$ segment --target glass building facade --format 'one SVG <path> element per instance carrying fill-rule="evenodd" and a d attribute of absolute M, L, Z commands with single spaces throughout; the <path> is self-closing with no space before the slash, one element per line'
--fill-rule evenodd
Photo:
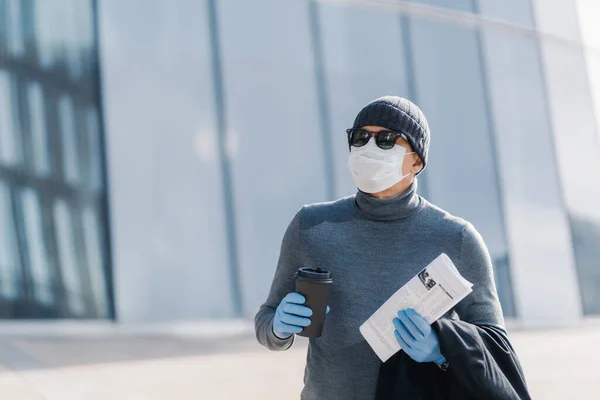
<path fill-rule="evenodd" d="M 348 173 L 346 132 L 360 108 L 376 97 L 389 94 L 409 97 L 423 109 L 433 133 L 428 169 L 420 176 L 419 190 L 429 201 L 473 223 L 483 236 L 493 260 L 499 294 L 505 314 L 532 324 L 571 322 L 600 312 L 600 28 L 596 28 L 600 10 L 595 0 L 252 0 L 130 0 L 64 1 L 59 8 L 41 0 L 0 0 L 0 121 L 0 245 L 10 251 L 0 252 L 1 317 L 42 316 L 111 317 L 113 301 L 116 319 L 125 322 L 181 320 L 251 316 L 267 296 L 286 225 L 302 205 L 351 195 L 356 189 Z M 110 199 L 103 184 L 103 162 L 107 171 Z"/>
<path fill-rule="evenodd" d="M 106 234 L 106 195 L 104 183 L 100 111 L 99 105 L 97 51 L 93 5 L 91 1 L 72 0 L 58 2 L 15 0 L 0 0 L 0 318 L 109 318 L 111 314 Z"/>

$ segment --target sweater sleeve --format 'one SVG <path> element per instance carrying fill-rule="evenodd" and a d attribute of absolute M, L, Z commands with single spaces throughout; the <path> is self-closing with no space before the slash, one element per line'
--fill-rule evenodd
<path fill-rule="evenodd" d="M 295 335 L 285 339 L 278 338 L 273 332 L 273 322 L 276 309 L 283 298 L 289 293 L 295 291 L 295 282 L 294 273 L 301 267 L 300 246 L 300 226 L 302 209 L 293 218 L 284 235 L 281 246 L 279 260 L 268 296 L 265 303 L 261 307 L 255 317 L 255 331 L 258 342 L 269 349 L 279 351 L 288 349 L 292 346 Z"/>
<path fill-rule="evenodd" d="M 462 275 L 473 284 L 472 293 L 460 302 L 455 308 L 461 320 L 477 325 L 486 325 L 498 327 L 504 330 L 504 320 L 496 288 L 490 254 L 481 236 L 471 224 L 467 224 L 462 231 L 461 249 L 459 258 L 458 267 Z"/>

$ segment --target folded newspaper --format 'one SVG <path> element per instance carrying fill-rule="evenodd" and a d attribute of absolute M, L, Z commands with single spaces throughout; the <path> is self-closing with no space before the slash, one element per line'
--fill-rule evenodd
<path fill-rule="evenodd" d="M 393 295 L 365 322 L 359 328 L 361 333 L 380 359 L 384 362 L 400 350 L 401 348 L 394 335 L 393 318 L 397 317 L 397 312 L 403 309 L 412 308 L 421 315 L 430 325 L 451 309 L 470 293 L 473 285 L 462 277 L 448 256 L 443 253 L 433 261 Z"/>

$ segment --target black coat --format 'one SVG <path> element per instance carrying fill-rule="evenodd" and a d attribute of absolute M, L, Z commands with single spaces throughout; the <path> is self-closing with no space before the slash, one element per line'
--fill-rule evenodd
<path fill-rule="evenodd" d="M 479 326 L 453 319 L 440 319 L 432 325 L 439 338 L 441 351 L 451 365 L 447 372 L 442 371 L 433 363 L 416 363 L 402 350 L 383 364 L 380 370 L 376 396 L 376 400 L 398 400 L 402 399 L 419 400 L 464 400 L 479 399 L 494 400 L 531 399 L 527 389 L 524 374 L 517 357 L 504 331 L 490 326 Z"/>

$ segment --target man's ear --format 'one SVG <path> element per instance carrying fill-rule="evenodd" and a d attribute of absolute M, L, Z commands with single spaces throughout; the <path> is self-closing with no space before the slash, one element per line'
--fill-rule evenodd
<path fill-rule="evenodd" d="M 416 157 L 415 161 L 412 167 L 412 171 L 411 172 L 415 175 L 419 173 L 423 168 L 423 164 L 422 160 L 418 157 Z"/>

